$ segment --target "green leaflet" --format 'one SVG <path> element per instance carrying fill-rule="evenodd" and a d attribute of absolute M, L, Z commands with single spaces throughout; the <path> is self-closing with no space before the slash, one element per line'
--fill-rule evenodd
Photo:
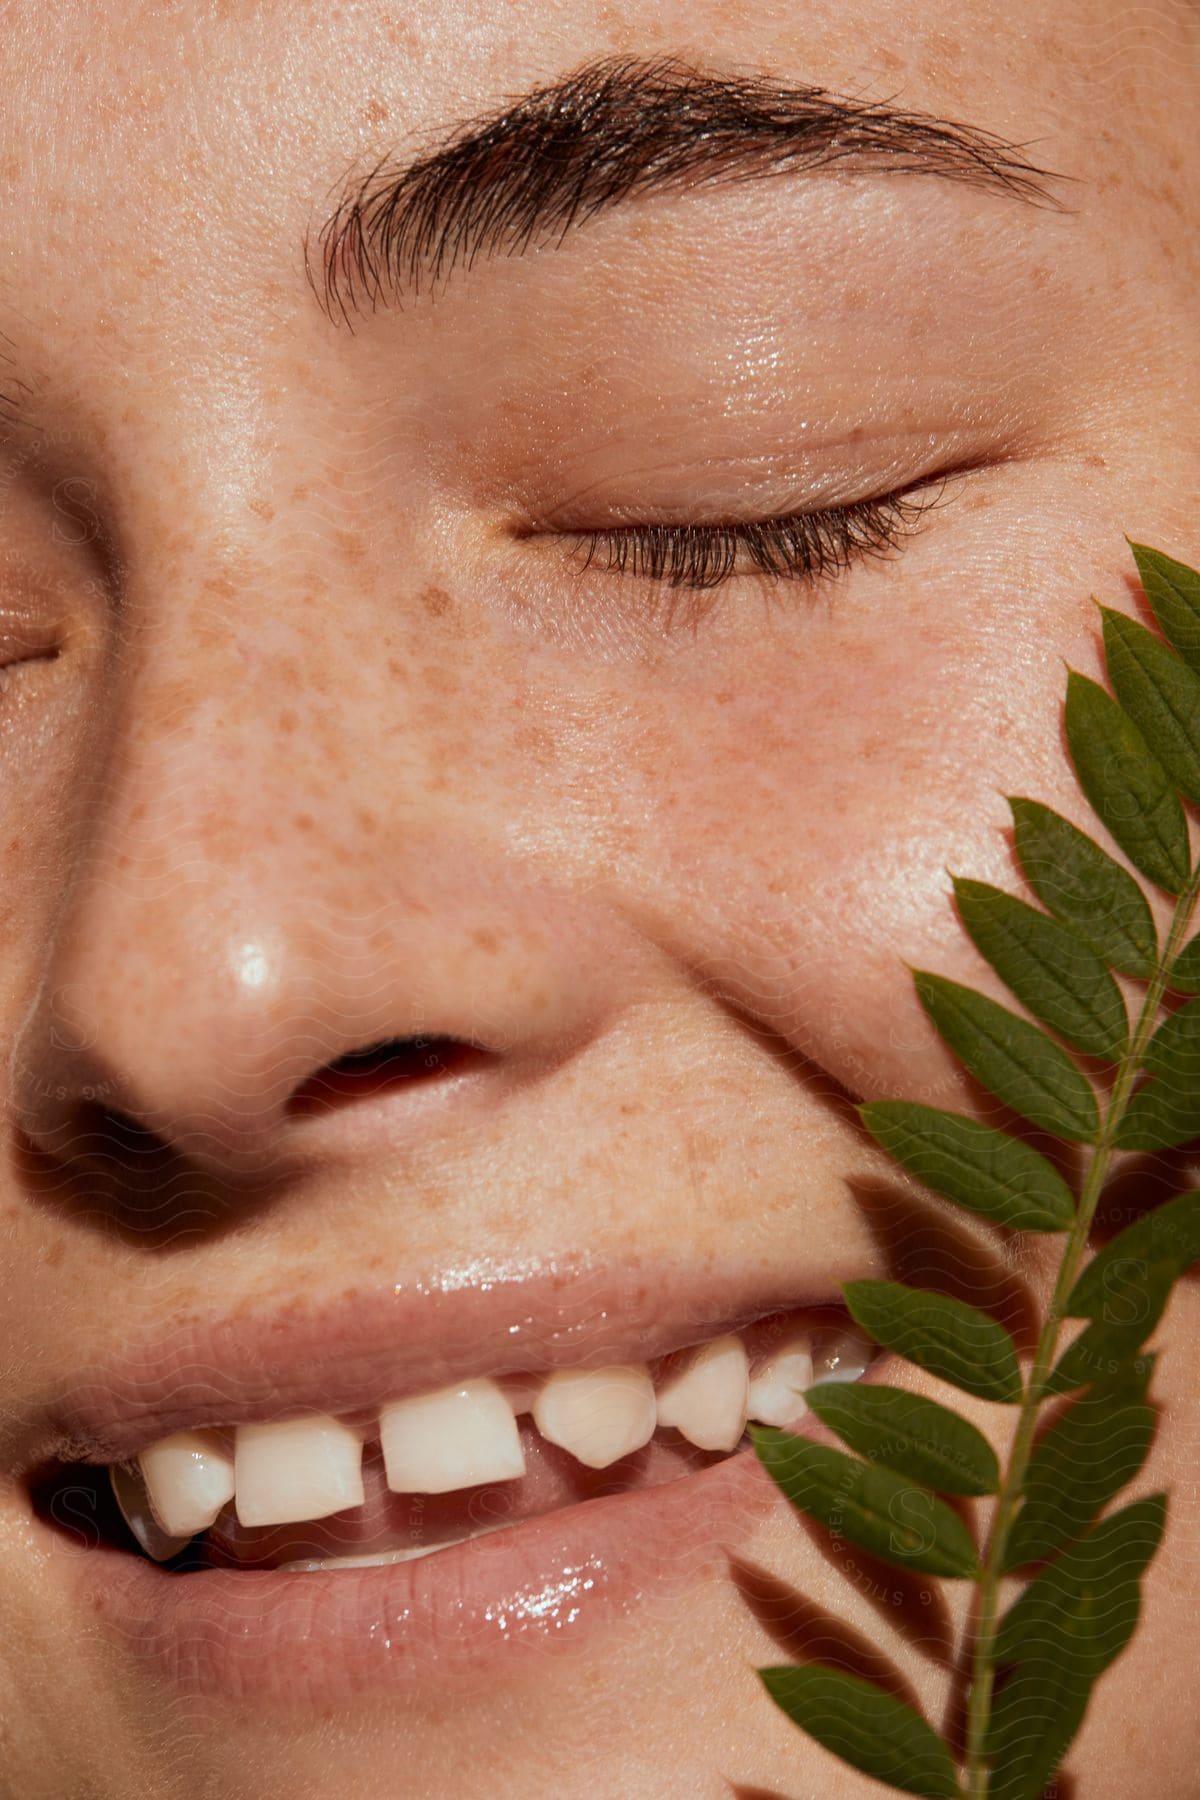
<path fill-rule="evenodd" d="M 1072 1142 L 1092 1142 L 1099 1131 L 1099 1116 L 1093 1088 L 1070 1056 L 1033 1024 L 975 990 L 926 971 L 912 971 L 919 1000 L 938 1031 L 972 1075 L 998 1099 L 1028 1121 Z"/>
<path fill-rule="evenodd" d="M 1156 932 L 1150 908 L 1135 880 L 1088 836 L 1056 812 L 1038 802 L 1022 797 L 1010 797 L 1016 849 L 1025 875 L 1043 904 L 1065 925 L 1073 929 L 1107 964 L 1137 978 L 1150 979 L 1157 959 Z M 1196 973 L 1200 992 L 1200 962 Z"/>
<path fill-rule="evenodd" d="M 1123 1265 L 1171 1261 L 1180 1275 L 1200 1259 L 1200 1192 L 1189 1191 L 1145 1214 L 1112 1239 L 1083 1269 L 1064 1305 L 1067 1317 L 1103 1319 L 1114 1285 L 1119 1293 Z"/>
<path fill-rule="evenodd" d="M 1076 1596 L 1086 1585 L 1099 1589 L 1102 1594 L 1118 1581 L 1136 1581 L 1152 1559 L 1163 1534 L 1167 1496 L 1161 1493 L 1139 1499 L 1099 1522 L 1027 1585 L 1003 1619 L 994 1646 L 993 1661 L 1004 1664 L 1039 1656 L 1052 1635 L 1058 1617 L 1074 1604 Z M 1102 1616 L 1095 1652 L 1105 1662 L 1111 1659 L 1111 1645 L 1105 1645 Z"/>
<path fill-rule="evenodd" d="M 863 1280 L 843 1284 L 843 1297 L 853 1318 L 877 1342 L 975 1396 L 998 1402 L 1015 1402 L 1021 1398 L 1022 1386 L 1015 1346 L 1004 1328 L 987 1314 L 949 1296 L 892 1282 Z"/>
<path fill-rule="evenodd" d="M 929 1491 L 885 1467 L 863 1461 L 830 1447 L 769 1427 L 751 1427 L 750 1434 L 760 1461 L 793 1505 L 859 1547 L 895 1566 L 938 1576 L 972 1578 L 978 1573 L 978 1556 L 971 1535 L 959 1516 Z"/>
<path fill-rule="evenodd" d="M 1083 1716 L 1092 1685 L 1126 1645 L 1136 1626 L 1140 1608 L 1139 1578 L 1162 1538 L 1166 1497 L 1160 1494 L 1139 1501 L 1104 1520 L 1032 1581 L 1004 1617 L 994 1647 L 994 1662 L 1019 1665 L 999 1691 L 987 1740 L 992 1760 L 989 1794 L 1006 1800 L 1038 1800 Z"/>
<path fill-rule="evenodd" d="M 1186 821 L 1175 788 L 1132 721 L 1101 686 L 1074 671 L 1069 671 L 1065 721 L 1070 755 L 1087 797 L 1113 837 L 1135 867 L 1170 894 L 1177 895 L 1186 887 L 1191 868 Z"/>
<path fill-rule="evenodd" d="M 1191 939 L 1175 959 L 1169 972 L 1167 985 L 1171 991 L 1186 994 L 1200 993 L 1200 935 Z"/>
<path fill-rule="evenodd" d="M 1122 996 L 1106 966 L 1077 935 L 1047 915 L 988 883 L 954 878 L 954 892 L 962 920 L 976 946 L 1015 995 L 1038 1018 L 1083 1053 L 1115 1061 L 1128 1040 L 1128 1025 Z"/>
<path fill-rule="evenodd" d="M 1200 800 L 1200 677 L 1156 636 L 1132 618 L 1108 608 L 1101 608 L 1107 671 L 1118 701 L 1141 733 L 1152 752 L 1185 795 L 1193 801 Z"/>
<path fill-rule="evenodd" d="M 1070 1541 L 1139 1470 L 1149 1450 L 1155 1424 L 1155 1408 L 1143 1401 L 1119 1397 L 1104 1383 L 1088 1389 L 1051 1425 L 1036 1445 L 1026 1474 L 1023 1501 L 1005 1548 L 1004 1568 L 1007 1573 L 1032 1562 L 1045 1560 Z"/>
<path fill-rule="evenodd" d="M 861 1678 L 814 1663 L 800 1666 L 767 1668 L 757 1671 L 772 1698 L 798 1726 L 844 1762 L 895 1789 L 937 1800 L 959 1800 L 961 1792 L 950 1757 L 940 1738 L 917 1712 L 900 1700 Z"/>
<path fill-rule="evenodd" d="M 974 1496 L 996 1493 L 999 1485 L 999 1467 L 994 1451 L 979 1431 L 956 1413 L 924 1396 L 881 1384 L 825 1382 L 808 1389 L 805 1396 L 810 1410 L 861 1455 L 940 1492 Z"/>
<path fill-rule="evenodd" d="M 1002 1684 L 995 1695 L 986 1743 L 990 1766 L 987 1800 L 1038 1800 L 1084 1718 L 1092 1684 L 1085 1655 L 1079 1653 L 1079 1638 L 1086 1637 L 1091 1621 L 1068 1616 L 1058 1637 L 1056 1657 L 1048 1663 L 1022 1664 Z"/>
<path fill-rule="evenodd" d="M 1154 1033 L 1145 1053 L 1142 1066 L 1153 1079 L 1137 1091 L 1120 1123 L 1115 1140 L 1118 1148 L 1144 1150 L 1163 1148 L 1189 1141 L 1200 1134 L 1200 1000 L 1191 1000 L 1167 1017 Z"/>
<path fill-rule="evenodd" d="M 1168 640 L 1192 668 L 1200 671 L 1200 573 L 1149 547 L 1128 540 L 1143 586 L 1157 622 Z"/>
<path fill-rule="evenodd" d="M 1128 1258 L 1113 1267 L 1105 1300 L 1099 1315 L 1063 1354 L 1047 1381 L 1046 1394 L 1060 1394 L 1101 1380 L 1110 1381 L 1139 1349 L 1157 1325 L 1180 1271 L 1173 1261 L 1164 1259 L 1151 1262 Z"/>
<path fill-rule="evenodd" d="M 859 1106 L 859 1116 L 878 1143 L 929 1188 L 972 1211 L 983 1214 L 997 1224 L 1014 1229 L 1043 1232 L 1068 1230 L 1074 1218 L 1074 1201 L 1066 1183 L 1043 1157 L 1018 1139 L 958 1114 L 904 1101 L 880 1101 Z"/>

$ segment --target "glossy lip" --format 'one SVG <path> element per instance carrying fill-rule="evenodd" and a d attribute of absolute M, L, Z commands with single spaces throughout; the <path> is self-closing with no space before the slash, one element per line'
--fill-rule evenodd
<path fill-rule="evenodd" d="M 115 1550 L 75 1552 L 69 1579 L 80 1614 L 99 1623 L 117 1650 L 144 1662 L 187 1698 L 269 1706 L 273 1712 L 348 1705 L 361 1697 L 492 1686 L 497 1679 L 542 1678 L 547 1656 L 584 1655 L 598 1629 L 672 1603 L 673 1597 L 726 1575 L 728 1551 L 755 1530 L 781 1499 L 750 1449 L 662 1486 L 582 1502 L 408 1562 L 377 1567 L 313 1572 L 209 1570 L 181 1576 Z M 72 1550 L 51 1528 L 38 1524 L 60 1560 Z"/>
<path fill-rule="evenodd" d="M 676 1480 L 562 1507 L 410 1562 L 367 1568 L 319 1571 L 211 1569 L 179 1574 L 108 1546 L 83 1549 L 35 1516 L 30 1522 L 82 1617 L 102 1623 L 116 1650 L 144 1660 L 182 1692 L 281 1708 L 349 1703 L 358 1695 L 493 1679 L 553 1651 L 583 1651 L 595 1628 L 652 1608 L 727 1573 L 727 1551 L 784 1502 L 751 1448 Z M 176 1428 L 296 1415 L 318 1407 L 353 1419 L 371 1405 L 466 1377 L 647 1360 L 776 1315 L 835 1305 L 840 1282 L 862 1269 L 808 1266 L 801 1284 L 774 1271 L 552 1261 L 533 1268 L 488 1264 L 285 1309 L 272 1315 L 179 1319 L 129 1350 L 102 1358 L 52 1400 L 22 1444 L 26 1474 L 50 1461 L 120 1461 Z"/>
<path fill-rule="evenodd" d="M 778 1270 L 727 1272 L 705 1278 L 693 1267 L 549 1262 L 533 1269 L 484 1264 L 430 1281 L 394 1282 L 388 1289 L 352 1288 L 325 1302 L 291 1305 L 273 1314 L 179 1319 L 160 1326 L 136 1346 L 96 1357 L 81 1374 L 50 1398 L 37 1420 L 20 1422 L 17 1442 L 2 1444 L 3 1460 L 20 1476 L 53 1461 L 100 1463 L 125 1460 L 173 1430 L 291 1417 L 318 1409 L 351 1419 L 369 1416 L 384 1403 L 462 1379 L 654 1359 L 778 1313 L 837 1305 L 839 1283 L 862 1269 L 807 1269 L 802 1290 Z"/>

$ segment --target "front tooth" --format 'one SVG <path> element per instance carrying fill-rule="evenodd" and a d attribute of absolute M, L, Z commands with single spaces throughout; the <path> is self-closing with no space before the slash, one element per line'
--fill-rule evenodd
<path fill-rule="evenodd" d="M 756 1422 L 783 1429 L 792 1425 L 809 1410 L 803 1393 L 813 1383 L 813 1363 L 808 1336 L 786 1340 L 769 1358 L 750 1382 L 748 1416 Z"/>
<path fill-rule="evenodd" d="M 380 1413 L 380 1433 L 388 1486 L 397 1492 L 444 1493 L 485 1483 L 515 1479 L 525 1474 L 525 1460 L 512 1406 L 496 1382 L 479 1378 L 385 1406 Z"/>
<path fill-rule="evenodd" d="M 646 1365 L 641 1364 L 615 1366 L 594 1370 L 562 1369 L 547 1376 L 533 1404 L 533 1418 L 541 1435 L 592 1468 L 604 1468 L 648 1443 L 656 1424 L 655 1392 Z"/>
<path fill-rule="evenodd" d="M 362 1504 L 364 1496 L 361 1468 L 362 1441 L 358 1433 L 329 1415 L 315 1415 L 281 1422 L 245 1424 L 237 1427 L 235 1453 L 236 1512 L 239 1522 L 247 1527 L 313 1521 Z"/>
<path fill-rule="evenodd" d="M 137 1464 L 116 1463 L 109 1466 L 110 1483 L 119 1508 L 130 1530 L 143 1549 L 153 1560 L 162 1562 L 179 1553 L 191 1540 L 187 1537 L 173 1537 L 162 1530 L 150 1505 L 146 1487 Z"/>
<path fill-rule="evenodd" d="M 704 1450 L 733 1450 L 745 1430 L 749 1389 L 748 1363 L 744 1345 L 738 1336 L 729 1334 L 698 1347 L 683 1370 L 664 1381 L 657 1394 L 657 1424 L 678 1429 L 691 1443 Z"/>
<path fill-rule="evenodd" d="M 139 1463 L 153 1512 L 162 1530 L 174 1537 L 189 1537 L 208 1529 L 234 1494 L 234 1463 L 218 1433 L 212 1431 L 182 1431 L 167 1437 L 140 1454 Z"/>

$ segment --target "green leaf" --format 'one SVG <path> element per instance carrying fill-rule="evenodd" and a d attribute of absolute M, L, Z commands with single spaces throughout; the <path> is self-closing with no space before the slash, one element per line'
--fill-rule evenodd
<path fill-rule="evenodd" d="M 1157 959 L 1157 939 L 1151 910 L 1135 880 L 1087 835 L 1055 811 L 1029 798 L 1010 797 L 1016 849 L 1024 872 L 1035 892 L 1056 918 L 1076 932 L 1108 965 L 1146 981 L 1153 975 Z"/>
<path fill-rule="evenodd" d="M 1099 1130 L 1099 1116 L 1093 1089 L 1072 1058 L 1037 1027 L 977 991 L 929 972 L 916 970 L 913 978 L 920 1002 L 940 1034 L 968 1069 L 994 1096 L 1025 1119 L 1069 1141 L 1094 1142 Z"/>
<path fill-rule="evenodd" d="M 1123 1286 L 1125 1264 L 1146 1266 L 1168 1260 L 1180 1275 L 1200 1259 L 1200 1191 L 1188 1191 L 1144 1214 L 1112 1239 L 1083 1269 L 1064 1306 L 1066 1316 L 1121 1323 L 1125 1301 Z"/>
<path fill-rule="evenodd" d="M 1200 672 L 1200 573 L 1149 547 L 1128 540 L 1142 583 L 1156 620 L 1166 637 L 1188 664 Z"/>
<path fill-rule="evenodd" d="M 1074 1219 L 1074 1202 L 1069 1188 L 1050 1163 L 1029 1146 L 1012 1136 L 955 1113 L 904 1101 L 870 1102 L 858 1108 L 860 1117 L 877 1142 L 925 1185 L 956 1203 L 1010 1229 L 1053 1233 L 1069 1229 Z"/>
<path fill-rule="evenodd" d="M 1017 1402 L 1021 1398 L 1022 1384 L 1015 1346 L 1007 1331 L 989 1315 L 949 1296 L 888 1281 L 861 1280 L 843 1283 L 842 1293 L 851 1315 L 874 1340 L 943 1379 L 980 1398 L 1000 1402 Z"/>
<path fill-rule="evenodd" d="M 1189 1143 L 1200 1135 L 1200 1110 L 1196 1099 L 1182 1096 L 1156 1081 L 1142 1085 L 1135 1093 L 1118 1126 L 1114 1141 L 1117 1149 L 1146 1152 L 1163 1150 Z"/>
<path fill-rule="evenodd" d="M 1128 1024 L 1122 995 L 1106 966 L 1078 936 L 1043 912 L 989 884 L 955 877 L 954 892 L 968 935 L 1004 982 L 1034 1015 L 1083 1053 L 1116 1061 L 1128 1039 Z"/>
<path fill-rule="evenodd" d="M 1046 1383 L 1046 1394 L 1059 1394 L 1115 1376 L 1141 1346 L 1158 1323 L 1179 1272 L 1173 1263 L 1165 1260 L 1149 1263 L 1130 1259 L 1114 1268 L 1103 1316 L 1093 1320 L 1060 1359 Z"/>
<path fill-rule="evenodd" d="M 809 1408 L 854 1450 L 864 1456 L 940 1492 L 974 1496 L 996 1493 L 999 1487 L 999 1467 L 994 1451 L 979 1431 L 956 1413 L 925 1396 L 882 1384 L 825 1382 L 808 1389 L 805 1396 Z"/>
<path fill-rule="evenodd" d="M 1200 677 L 1160 639 L 1135 620 L 1112 609 L 1101 607 L 1107 670 L 1116 697 L 1166 771 L 1190 800 L 1200 800 Z"/>
<path fill-rule="evenodd" d="M 1028 1584 L 1003 1619 L 993 1647 L 993 1660 L 999 1664 L 1036 1659 L 1053 1650 L 1054 1628 L 1064 1613 L 1073 1609 L 1087 1587 L 1098 1590 L 1101 1602 L 1117 1583 L 1135 1584 L 1159 1547 L 1165 1523 L 1166 1495 L 1161 1493 L 1139 1499 L 1098 1523 Z M 1098 1614 L 1098 1631 L 1092 1647 L 1098 1660 L 1093 1674 L 1098 1675 L 1120 1647 L 1106 1638 L 1103 1611 Z"/>
<path fill-rule="evenodd" d="M 994 1761 L 988 1793 L 1009 1800 L 1037 1800 L 1083 1718 L 1092 1684 L 1128 1643 L 1136 1626 L 1140 1607 L 1139 1578 L 1162 1539 L 1166 1497 L 1159 1493 L 1136 1502 L 1102 1521 L 1031 1582 L 1003 1619 L 992 1653 L 997 1664 L 1019 1664 L 997 1694 L 986 1748 Z"/>
<path fill-rule="evenodd" d="M 769 1427 L 754 1426 L 749 1431 L 760 1461 L 793 1505 L 859 1547 L 895 1566 L 944 1577 L 975 1578 L 979 1567 L 977 1551 L 969 1531 L 958 1514 L 928 1490 L 885 1467 L 862 1461 L 834 1448 Z"/>
<path fill-rule="evenodd" d="M 1155 1423 L 1155 1409 L 1144 1401 L 1118 1399 L 1103 1383 L 1087 1389 L 1046 1431 L 1034 1449 L 1026 1474 L 1023 1501 L 1005 1548 L 1004 1567 L 1006 1573 L 1032 1562 L 1045 1560 L 1076 1535 L 1139 1470 L 1149 1450 Z"/>
<path fill-rule="evenodd" d="M 796 1725 L 848 1765 L 898 1790 L 937 1800 L 959 1800 L 961 1792 L 948 1750 L 926 1721 L 908 1705 L 866 1680 L 817 1664 L 768 1668 L 757 1671 L 769 1694 Z"/>
<path fill-rule="evenodd" d="M 987 1791 L 989 1800 L 1041 1800 L 1046 1786 L 1083 1721 L 1092 1685 L 1087 1658 L 1076 1650 L 1078 1636 L 1087 1632 L 1088 1622 L 1071 1623 L 1060 1633 L 1059 1654 L 1050 1664 L 1020 1664 L 995 1694 L 986 1740 L 990 1769 Z"/>
<path fill-rule="evenodd" d="M 1087 798 L 1113 837 L 1135 867 L 1170 894 L 1177 895 L 1186 887 L 1190 872 L 1190 854 L 1186 823 L 1179 797 L 1168 776 L 1129 717 L 1100 685 L 1074 671 L 1069 672 L 1065 715 L 1066 732 L 1072 760 Z"/>
<path fill-rule="evenodd" d="M 1143 1067 L 1155 1079 L 1138 1089 L 1117 1128 L 1115 1142 L 1118 1148 L 1142 1150 L 1163 1148 L 1185 1142 L 1200 1134 L 1200 1000 L 1191 1000 L 1167 1017 L 1156 1031 L 1145 1051 Z"/>
<path fill-rule="evenodd" d="M 1167 987 L 1174 992 L 1188 994 L 1200 993 L 1200 936 L 1194 936 L 1183 948 L 1173 962 L 1167 976 Z"/>

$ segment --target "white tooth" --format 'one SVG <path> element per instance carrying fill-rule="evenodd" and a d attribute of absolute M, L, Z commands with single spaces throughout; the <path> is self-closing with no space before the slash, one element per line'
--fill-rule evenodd
<path fill-rule="evenodd" d="M 282 1422 L 245 1424 L 237 1427 L 235 1453 L 236 1510 L 239 1522 L 247 1527 L 313 1521 L 362 1504 L 364 1496 L 361 1468 L 362 1441 L 358 1433 L 329 1415 L 314 1415 Z"/>
<path fill-rule="evenodd" d="M 870 1365 L 875 1349 L 873 1342 L 854 1327 L 846 1327 L 828 1335 L 814 1353 L 814 1382 L 852 1382 L 858 1380 Z"/>
<path fill-rule="evenodd" d="M 423 1558 L 503 1527 L 499 1525 L 489 1525 L 464 1535 L 435 1544 L 375 1553 L 333 1558 L 292 1561 L 278 1565 L 278 1572 L 311 1572 L 328 1569 L 343 1569 L 391 1565 Z"/>
<path fill-rule="evenodd" d="M 802 1394 L 813 1382 L 813 1364 L 809 1338 L 805 1336 L 787 1339 L 764 1363 L 750 1381 L 748 1416 L 756 1422 L 785 1429 L 803 1416 L 808 1409 Z"/>
<path fill-rule="evenodd" d="M 655 1392 L 646 1365 L 618 1365 L 596 1370 L 562 1369 L 551 1374 L 544 1381 L 532 1408 L 535 1423 L 543 1438 L 563 1448 L 589 1467 L 603 1468 L 643 1446 L 652 1436 L 656 1422 Z"/>
<path fill-rule="evenodd" d="M 110 1482 L 120 1510 L 131 1531 L 145 1552 L 156 1561 L 165 1561 L 186 1547 L 190 1539 L 186 1537 L 176 1538 L 164 1532 L 154 1516 L 140 1471 L 136 1464 L 118 1464 L 109 1466 Z"/>
<path fill-rule="evenodd" d="M 380 1415 L 380 1436 L 389 1488 L 397 1492 L 444 1493 L 485 1483 L 519 1478 L 525 1474 L 525 1460 L 513 1410 L 502 1389 L 491 1379 L 478 1379 L 384 1406 Z"/>
<path fill-rule="evenodd" d="M 732 1450 L 745 1430 L 749 1389 L 748 1363 L 744 1345 L 738 1336 L 730 1334 L 698 1346 L 684 1367 L 661 1384 L 657 1397 L 657 1424 L 678 1429 L 693 1445 L 705 1450 Z"/>
<path fill-rule="evenodd" d="M 209 1528 L 234 1493 L 234 1463 L 220 1435 L 212 1431 L 182 1431 L 167 1437 L 140 1454 L 139 1463 L 154 1515 L 162 1529 L 171 1536 L 189 1537 Z"/>

